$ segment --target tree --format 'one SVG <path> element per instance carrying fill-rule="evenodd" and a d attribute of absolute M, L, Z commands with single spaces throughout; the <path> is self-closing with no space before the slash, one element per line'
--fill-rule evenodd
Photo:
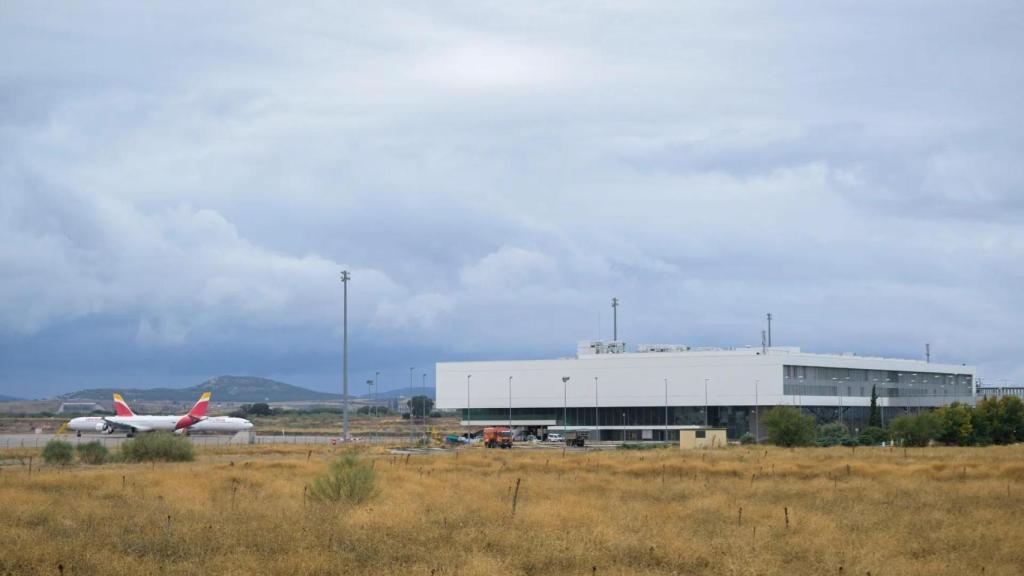
<path fill-rule="evenodd" d="M 973 430 L 974 442 L 980 444 L 989 444 L 995 442 L 995 427 L 998 423 L 998 413 L 999 403 L 997 398 L 984 398 L 978 401 L 972 412 L 971 422 Z"/>
<path fill-rule="evenodd" d="M 847 442 L 849 438 L 846 428 L 842 425 L 835 422 L 831 422 L 818 427 L 817 432 L 817 438 L 816 443 L 820 446 L 834 446 L 843 444 Z"/>
<path fill-rule="evenodd" d="M 269 403 L 263 403 L 243 404 L 235 411 L 231 415 L 236 417 L 265 416 L 271 416 L 275 413 L 274 409 L 269 406 Z"/>
<path fill-rule="evenodd" d="M 273 415 L 273 410 L 268 403 L 254 403 L 249 407 L 248 412 L 250 415 L 257 416 L 268 416 Z"/>
<path fill-rule="evenodd" d="M 941 428 L 937 439 L 945 444 L 963 446 L 971 445 L 974 441 L 971 407 L 954 401 L 950 406 L 942 408 L 936 411 Z"/>
<path fill-rule="evenodd" d="M 916 415 L 901 416 L 893 420 L 891 426 L 893 437 L 905 446 L 920 447 L 927 446 L 930 442 L 938 437 L 942 431 L 942 423 L 936 414 L 931 412 L 923 412 Z"/>
<path fill-rule="evenodd" d="M 1012 396 L 1004 396 L 1000 398 L 987 398 L 979 401 L 973 413 L 972 424 L 975 430 L 975 437 L 981 442 L 987 441 L 999 444 L 1007 444 L 1016 442 L 1024 438 L 1024 402 L 1019 398 Z"/>
<path fill-rule="evenodd" d="M 1024 403 L 1020 398 L 1013 396 L 1004 396 L 999 401 L 1000 440 L 1006 443 L 1013 443 L 1024 439 Z"/>
<path fill-rule="evenodd" d="M 417 395 L 407 401 L 407 405 L 410 409 L 410 411 L 413 416 L 421 418 L 425 415 L 429 414 L 433 407 L 434 402 L 430 397 L 423 395 Z"/>
<path fill-rule="evenodd" d="M 889 439 L 889 434 L 884 428 L 869 426 L 860 432 L 857 439 L 860 445 L 869 446 L 877 446 Z"/>
<path fill-rule="evenodd" d="M 877 404 L 878 397 L 875 384 L 873 385 L 871 391 L 869 419 L 868 426 L 881 428 L 882 426 L 881 414 L 880 409 Z"/>
<path fill-rule="evenodd" d="M 787 406 L 779 406 L 770 410 L 764 417 L 764 423 L 767 430 L 768 441 L 777 445 L 786 447 L 811 445 L 815 439 L 814 418 L 810 416 L 803 416 L 797 409 Z"/>

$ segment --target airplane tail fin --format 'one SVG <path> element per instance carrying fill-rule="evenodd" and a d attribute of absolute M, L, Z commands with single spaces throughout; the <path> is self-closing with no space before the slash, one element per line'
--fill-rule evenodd
<path fill-rule="evenodd" d="M 207 413 L 207 409 L 211 395 L 211 392 L 205 392 L 187 414 L 194 419 L 201 419 L 206 417 Z"/>
<path fill-rule="evenodd" d="M 114 393 L 113 396 L 114 405 L 116 416 L 134 416 L 134 413 L 126 403 L 120 394 Z"/>

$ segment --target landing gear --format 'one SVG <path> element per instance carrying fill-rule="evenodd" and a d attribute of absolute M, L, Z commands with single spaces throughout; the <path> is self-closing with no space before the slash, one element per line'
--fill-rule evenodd
<path fill-rule="evenodd" d="M 134 430 L 129 430 L 126 435 L 127 438 L 132 438 L 134 435 Z"/>
<path fill-rule="evenodd" d="M 77 431 L 75 436 L 80 438 L 82 434 L 81 431 Z"/>

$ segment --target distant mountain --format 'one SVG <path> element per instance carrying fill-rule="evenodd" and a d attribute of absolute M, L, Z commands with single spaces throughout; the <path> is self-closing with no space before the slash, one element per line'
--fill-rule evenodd
<path fill-rule="evenodd" d="M 278 402 L 301 401 L 339 401 L 342 395 L 323 393 L 265 378 L 240 376 L 219 376 L 196 386 L 185 388 L 117 389 L 107 388 L 87 389 L 60 396 L 61 399 L 93 400 L 109 402 L 113 393 L 118 392 L 128 401 L 162 401 L 185 402 L 196 400 L 203 392 L 210 391 L 214 402 Z"/>
<path fill-rule="evenodd" d="M 411 396 L 424 395 L 433 399 L 436 398 L 436 389 L 433 387 L 415 387 L 410 390 L 410 388 L 401 388 L 385 391 L 378 393 L 374 392 L 373 399 L 387 400 L 394 399 L 398 397 L 406 397 Z M 360 398 L 367 399 L 370 397 L 367 393 L 358 397 Z"/>
<path fill-rule="evenodd" d="M 0 402 L 13 402 L 24 401 L 23 399 L 15 397 L 0 394 Z"/>

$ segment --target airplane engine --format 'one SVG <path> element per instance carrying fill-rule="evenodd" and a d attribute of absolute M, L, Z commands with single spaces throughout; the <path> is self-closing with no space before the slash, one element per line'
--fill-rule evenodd
<path fill-rule="evenodd" d="M 108 425 L 104 422 L 100 422 L 95 425 L 96 431 L 102 433 L 108 434 L 112 431 Z"/>

